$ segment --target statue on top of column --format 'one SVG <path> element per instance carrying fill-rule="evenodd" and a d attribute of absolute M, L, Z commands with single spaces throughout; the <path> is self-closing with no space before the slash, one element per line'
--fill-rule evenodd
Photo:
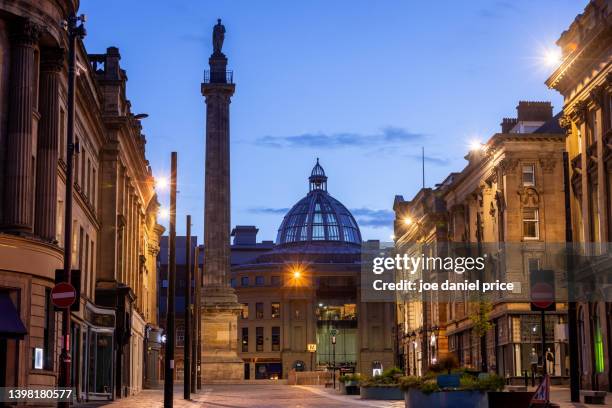
<path fill-rule="evenodd" d="M 213 29 L 213 46 L 214 54 L 220 54 L 223 45 L 225 32 L 226 31 L 224 25 L 221 24 L 221 19 L 218 19 L 216 24 Z"/>

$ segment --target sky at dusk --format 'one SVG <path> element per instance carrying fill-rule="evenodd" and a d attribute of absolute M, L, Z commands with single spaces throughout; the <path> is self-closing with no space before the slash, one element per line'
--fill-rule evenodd
<path fill-rule="evenodd" d="M 256 225 L 260 230 L 258 239 L 274 240 L 284 213 L 308 192 L 307 178 L 318 156 L 328 176 L 328 191 L 355 214 L 364 239 L 388 240 L 392 232 L 392 204 L 396 193 L 409 200 L 421 186 L 421 146 L 425 147 L 426 185 L 432 187 L 450 172 L 463 169 L 470 140 L 484 141 L 498 130 L 502 117 L 513 117 L 518 100 L 552 100 L 555 113 L 562 109 L 562 98 L 543 84 L 553 68 L 545 65 L 542 57 L 585 6 L 587 0 L 490 1 L 311 0 L 307 1 L 229 0 L 190 0 L 160 1 L 82 0 L 80 12 L 88 14 L 86 46 L 89 53 L 103 53 L 108 46 L 118 46 L 128 78 L 127 91 L 134 113 L 149 113 L 149 118 L 143 120 L 147 155 L 156 176 L 169 176 L 170 151 L 179 152 L 177 234 L 185 234 L 185 214 L 193 215 L 192 234 L 202 236 L 203 226 L 205 105 L 199 88 L 212 51 L 211 32 L 217 18 L 221 18 L 227 30 L 223 50 L 235 75 L 236 90 L 231 106 L 232 225 Z M 167 205 L 169 192 L 159 191 L 160 202 Z"/>

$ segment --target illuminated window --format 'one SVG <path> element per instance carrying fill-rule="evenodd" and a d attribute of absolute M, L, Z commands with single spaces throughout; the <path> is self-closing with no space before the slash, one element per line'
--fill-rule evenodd
<path fill-rule="evenodd" d="M 272 302 L 271 305 L 271 316 L 273 319 L 276 318 L 280 318 L 280 303 L 278 302 Z"/>
<path fill-rule="evenodd" d="M 242 303 L 241 316 L 242 319 L 248 319 L 249 315 L 249 308 L 248 303 Z"/>
<path fill-rule="evenodd" d="M 248 348 L 249 338 L 248 329 L 247 327 L 243 327 L 242 330 L 242 352 L 248 352 Z"/>

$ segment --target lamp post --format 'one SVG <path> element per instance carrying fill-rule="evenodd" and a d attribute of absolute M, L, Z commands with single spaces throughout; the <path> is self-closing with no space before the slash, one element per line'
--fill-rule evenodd
<path fill-rule="evenodd" d="M 335 375 L 336 367 L 336 352 L 335 354 L 336 347 L 335 349 L 336 343 L 336 336 L 335 334 L 331 336 L 332 348 L 332 354 L 333 374 L 333 387 L 335 391 L 336 385 L 336 373 Z"/>
<path fill-rule="evenodd" d="M 77 17 L 73 11 L 66 21 L 61 24 L 67 29 L 69 51 L 68 56 L 67 127 L 67 139 L 65 203 L 64 228 L 64 254 L 63 265 L 65 281 L 71 284 L 72 218 L 73 186 L 74 175 L 73 170 L 74 152 L 79 149 L 74 142 L 75 118 L 76 63 L 76 53 L 77 39 L 83 39 L 86 33 L 84 26 L 85 19 L 84 15 Z M 62 310 L 62 333 L 63 339 L 61 355 L 60 382 L 60 387 L 71 388 L 72 367 L 70 346 L 71 318 L 71 308 L 67 307 Z M 60 402 L 58 406 L 65 407 L 69 406 L 69 402 Z"/>
<path fill-rule="evenodd" d="M 191 383 L 191 308 L 191 239 L 191 215 L 186 215 L 186 249 L 185 258 L 186 262 L 185 277 L 185 288 L 184 292 L 185 300 L 184 313 L 185 325 L 184 323 L 185 330 L 183 350 L 184 350 L 184 374 L 183 385 L 184 399 L 190 399 Z"/>
<path fill-rule="evenodd" d="M 199 296 L 199 266 L 198 268 L 199 250 L 196 245 L 194 252 L 193 272 L 194 290 L 194 296 L 192 312 L 193 324 L 193 331 L 194 335 L 192 341 L 191 339 L 192 349 L 191 390 L 192 394 L 196 392 L 199 361 L 197 351 L 199 336 L 199 317 L 198 313 L 199 309 L 199 304 L 198 300 Z"/>
<path fill-rule="evenodd" d="M 200 245 L 196 249 L 195 262 L 196 284 L 195 297 L 196 295 L 195 303 L 196 311 L 195 313 L 197 325 L 197 389 L 202 389 L 201 366 L 201 357 L 202 351 L 201 330 L 202 332 L 201 323 L 201 291 L 203 279 L 202 278 L 202 272 L 199 267 L 199 263 Z"/>
<path fill-rule="evenodd" d="M 176 267 L 176 203 L 177 181 L 177 152 L 171 152 L 171 170 L 169 224 L 169 255 L 168 278 L 168 295 L 166 331 L 167 335 L 165 363 L 164 394 L 164 408 L 173 408 L 174 367 L 175 341 L 175 289 Z"/>

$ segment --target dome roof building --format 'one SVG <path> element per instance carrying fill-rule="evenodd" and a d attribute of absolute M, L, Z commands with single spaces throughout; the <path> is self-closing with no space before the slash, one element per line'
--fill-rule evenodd
<path fill-rule="evenodd" d="M 320 242 L 342 243 L 350 245 L 361 245 L 361 236 L 359 228 L 353 216 L 346 207 L 327 192 L 327 177 L 323 168 L 318 161 L 313 168 L 309 180 L 309 193 L 295 204 L 285 216 L 279 228 L 276 243 L 280 246 L 298 245 L 307 243 Z"/>

